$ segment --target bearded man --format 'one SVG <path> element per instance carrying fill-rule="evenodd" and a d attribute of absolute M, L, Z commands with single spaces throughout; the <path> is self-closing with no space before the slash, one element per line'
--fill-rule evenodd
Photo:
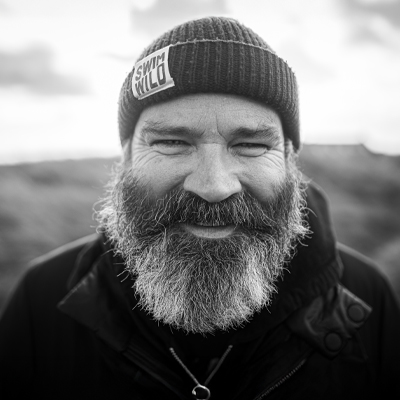
<path fill-rule="evenodd" d="M 188 22 L 167 32 L 146 48 L 122 86 L 119 105 L 119 128 L 124 157 L 116 167 L 98 215 L 98 235 L 73 243 L 37 261 L 17 288 L 3 316 L 0 331 L 1 376 L 3 391 L 13 398 L 36 395 L 41 398 L 204 399 L 331 399 L 378 398 L 398 391 L 400 310 L 388 282 L 367 259 L 335 242 L 324 196 L 316 185 L 308 184 L 295 164 L 300 145 L 297 87 L 293 71 L 257 34 L 234 20 L 214 17 Z"/>

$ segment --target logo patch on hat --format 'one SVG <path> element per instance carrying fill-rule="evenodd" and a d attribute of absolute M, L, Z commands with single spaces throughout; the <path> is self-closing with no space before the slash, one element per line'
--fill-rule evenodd
<path fill-rule="evenodd" d="M 174 81 L 170 74 L 168 64 L 169 50 L 171 46 L 167 46 L 152 53 L 148 56 L 136 63 L 135 70 L 132 80 L 132 90 L 135 97 L 140 100 L 171 87 L 175 86 Z"/>

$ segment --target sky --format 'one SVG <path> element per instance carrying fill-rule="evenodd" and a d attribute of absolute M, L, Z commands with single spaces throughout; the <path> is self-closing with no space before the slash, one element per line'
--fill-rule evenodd
<path fill-rule="evenodd" d="M 0 163 L 11 163 L 68 158 L 115 156 L 120 152 L 117 122 L 118 95 L 123 81 L 134 65 L 137 57 L 150 41 L 168 29 L 187 20 L 211 15 L 228 16 L 237 19 L 257 32 L 295 71 L 299 83 L 301 132 L 304 143 L 363 144 L 374 152 L 400 155 L 400 0 L 127 0 L 0 0 Z"/>

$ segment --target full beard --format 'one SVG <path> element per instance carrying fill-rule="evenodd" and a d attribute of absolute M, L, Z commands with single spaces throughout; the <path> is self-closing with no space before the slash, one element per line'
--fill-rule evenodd
<path fill-rule="evenodd" d="M 248 321 L 254 313 L 269 305 L 276 290 L 276 284 L 300 239 L 308 233 L 304 215 L 305 206 L 304 193 L 304 184 L 291 152 L 287 158 L 287 173 L 284 183 L 275 189 L 275 195 L 264 205 L 245 191 L 218 203 L 209 203 L 201 198 L 180 188 L 173 190 L 160 199 L 153 200 L 150 193 L 140 183 L 129 166 L 122 164 L 118 165 L 110 184 L 110 189 L 98 214 L 100 226 L 114 246 L 115 252 L 124 259 L 125 269 L 134 279 L 133 289 L 138 297 L 138 304 L 156 320 L 185 331 L 204 334 L 239 326 Z M 181 223 L 198 224 L 225 225 L 232 224 L 236 226 L 235 232 L 229 237 L 220 239 L 206 239 L 195 236 L 178 227 Z"/>

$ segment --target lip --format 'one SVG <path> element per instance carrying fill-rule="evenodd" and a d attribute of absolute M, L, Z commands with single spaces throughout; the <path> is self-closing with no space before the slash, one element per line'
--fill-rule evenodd
<path fill-rule="evenodd" d="M 235 231 L 235 225 L 213 226 L 206 226 L 194 224 L 188 224 L 184 223 L 186 224 L 181 224 L 181 226 L 185 231 L 190 233 L 198 237 L 209 239 L 220 239 L 228 237 Z"/>

